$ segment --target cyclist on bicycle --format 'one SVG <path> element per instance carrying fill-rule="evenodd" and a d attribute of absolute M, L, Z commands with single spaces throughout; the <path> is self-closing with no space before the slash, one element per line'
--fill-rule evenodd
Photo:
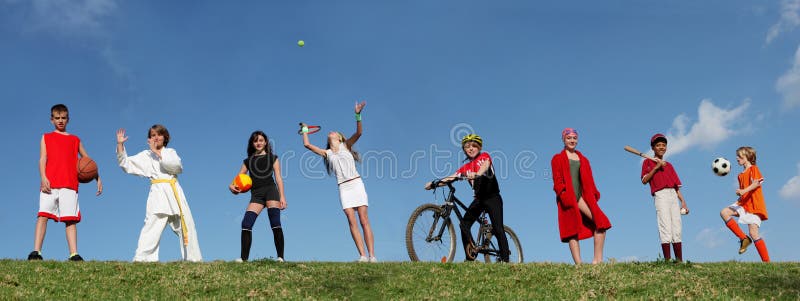
<path fill-rule="evenodd" d="M 468 134 L 462 138 L 462 149 L 467 157 L 465 161 L 470 160 L 460 168 L 452 175 L 443 179 L 436 184 L 440 186 L 463 177 L 467 178 L 474 191 L 474 200 L 469 206 L 460 225 L 462 240 L 468 262 L 476 258 L 475 247 L 471 241 L 470 229 L 482 211 L 487 211 L 492 225 L 492 233 L 497 239 L 501 255 L 501 261 L 509 262 L 509 247 L 503 226 L 503 203 L 491 158 L 488 153 L 482 151 L 482 138 L 475 134 Z M 426 190 L 434 189 L 432 181 L 425 185 Z"/>

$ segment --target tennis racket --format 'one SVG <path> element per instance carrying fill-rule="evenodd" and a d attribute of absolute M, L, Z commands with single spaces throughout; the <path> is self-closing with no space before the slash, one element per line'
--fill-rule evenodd
<path fill-rule="evenodd" d="M 304 126 L 307 126 L 309 131 L 308 130 L 308 134 L 313 134 L 318 132 L 322 129 L 321 128 L 320 126 L 312 125 L 305 125 L 305 124 L 301 122 L 299 124 L 301 128 L 299 131 L 298 129 L 298 134 L 301 135 L 303 134 L 302 129 L 303 125 Z"/>

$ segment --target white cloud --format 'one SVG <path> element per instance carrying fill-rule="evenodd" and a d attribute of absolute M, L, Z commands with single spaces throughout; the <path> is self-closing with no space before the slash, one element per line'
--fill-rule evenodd
<path fill-rule="evenodd" d="M 117 6 L 115 0 L 33 0 L 28 2 L 31 6 L 32 16 L 30 25 L 32 30 L 42 30 L 64 35 L 69 36 L 94 36 L 104 34 L 104 28 L 101 19 L 108 16 L 113 13 Z"/>
<path fill-rule="evenodd" d="M 779 193 L 781 197 L 787 200 L 796 201 L 800 201 L 800 162 L 798 165 L 798 175 L 793 177 L 780 189 Z"/>
<path fill-rule="evenodd" d="M 770 28 L 767 33 L 765 44 L 769 44 L 782 33 L 791 31 L 800 25 L 800 0 L 783 0 L 781 3 L 781 16 L 778 22 L 772 26 Z"/>
<path fill-rule="evenodd" d="M 783 97 L 783 104 L 785 108 L 789 109 L 800 105 L 800 47 L 796 50 L 792 67 L 777 80 L 776 89 Z"/>
<path fill-rule="evenodd" d="M 667 137 L 669 141 L 670 149 L 670 154 L 674 155 L 692 148 L 697 147 L 709 149 L 732 136 L 740 133 L 747 129 L 749 125 L 745 123 L 743 116 L 745 111 L 750 106 L 750 100 L 745 100 L 740 106 L 727 110 L 716 106 L 709 99 L 705 99 L 700 102 L 698 109 L 698 118 L 696 122 L 692 124 L 691 118 L 685 114 L 681 114 L 674 119 L 672 127 L 668 132 Z"/>
<path fill-rule="evenodd" d="M 723 237 L 726 233 L 727 229 L 719 229 L 705 228 L 698 233 L 695 238 L 695 241 L 707 248 L 710 249 L 716 248 L 724 243 Z M 730 237 L 733 237 L 732 233 Z"/>

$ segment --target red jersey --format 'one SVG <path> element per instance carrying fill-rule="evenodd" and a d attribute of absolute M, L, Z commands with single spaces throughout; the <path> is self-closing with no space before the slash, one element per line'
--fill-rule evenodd
<path fill-rule="evenodd" d="M 66 188 L 78 191 L 77 166 L 80 140 L 77 136 L 69 134 L 66 135 L 53 132 L 44 135 L 44 139 L 46 150 L 46 157 L 45 174 L 50 183 L 50 187 L 54 189 L 61 188 Z"/>
<path fill-rule="evenodd" d="M 667 188 L 671 188 L 678 189 L 682 184 L 674 168 L 670 162 L 666 162 L 666 164 L 653 174 L 649 182 L 651 190 L 651 195 L 654 195 L 658 191 Z M 658 164 L 654 160 L 645 159 L 642 164 L 641 179 L 647 174 Z"/>
<path fill-rule="evenodd" d="M 474 192 L 474 196 L 479 199 L 485 199 L 499 194 L 500 193 L 498 181 L 494 173 L 494 168 L 490 167 L 485 174 L 474 179 L 471 183 Z M 465 164 L 457 170 L 457 173 L 464 175 L 468 172 L 478 172 L 483 164 L 491 164 L 492 160 L 489 154 L 484 151 L 473 159 Z"/>

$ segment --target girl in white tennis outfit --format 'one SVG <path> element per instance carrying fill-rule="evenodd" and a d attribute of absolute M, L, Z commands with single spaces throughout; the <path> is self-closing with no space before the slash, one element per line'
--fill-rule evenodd
<path fill-rule="evenodd" d="M 351 234 L 360 256 L 358 262 L 377 262 L 374 251 L 374 239 L 368 216 L 368 199 L 363 182 L 355 166 L 355 161 L 359 161 L 359 154 L 351 149 L 362 134 L 362 127 L 360 111 L 366 106 L 366 101 L 355 105 L 357 131 L 349 138 L 345 139 L 344 135 L 338 132 L 329 132 L 328 137 L 328 144 L 325 150 L 310 143 L 308 137 L 308 129 L 304 124 L 301 129 L 304 145 L 308 149 L 324 158 L 328 173 L 334 173 L 337 180 L 341 205 L 348 221 Z M 364 241 L 366 243 L 369 256 L 364 252 Z M 358 227 L 359 222 L 363 231 L 363 239 Z"/>
<path fill-rule="evenodd" d="M 151 184 L 146 207 L 145 223 L 141 231 L 135 255 L 133 262 L 154 262 L 158 260 L 160 237 L 168 224 L 180 239 L 181 255 L 183 260 L 198 262 L 203 261 L 191 212 L 182 189 L 177 180 L 177 175 L 182 172 L 181 160 L 174 149 L 165 147 L 169 141 L 169 132 L 161 125 L 154 125 L 149 129 L 148 138 L 149 150 L 145 150 L 133 156 L 128 156 L 124 144 L 128 139 L 123 128 L 117 131 L 117 153 L 118 163 L 124 172 L 150 179 Z"/>

